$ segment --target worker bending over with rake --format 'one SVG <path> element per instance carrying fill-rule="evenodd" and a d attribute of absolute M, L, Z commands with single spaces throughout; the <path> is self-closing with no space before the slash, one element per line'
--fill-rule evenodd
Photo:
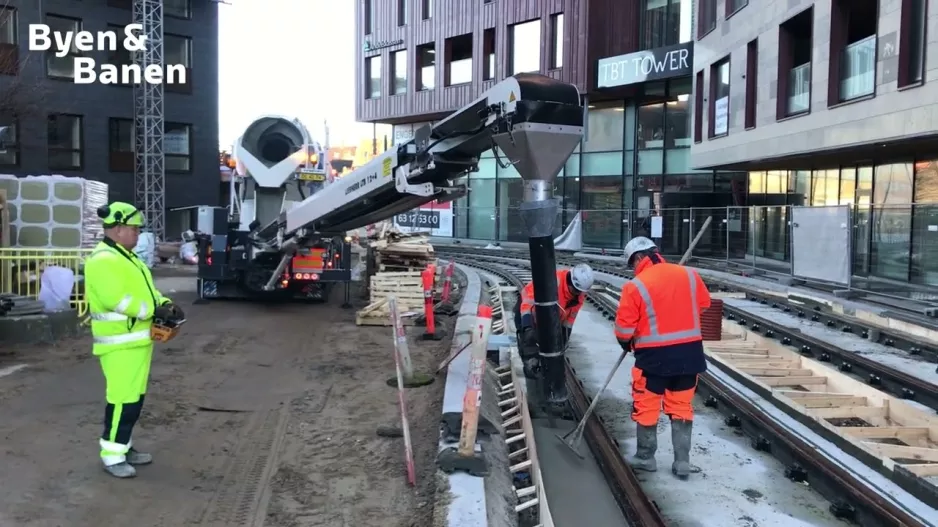
<path fill-rule="evenodd" d="M 575 320 L 585 301 L 587 293 L 594 283 L 594 273 L 590 266 L 585 264 L 579 264 L 570 269 L 558 270 L 556 274 L 558 289 L 558 303 L 560 308 L 561 334 L 561 350 L 566 349 Z M 537 370 L 538 345 L 536 328 L 534 286 L 533 281 L 526 284 L 521 293 L 521 301 L 516 310 L 515 317 L 520 339 L 520 354 L 525 366 L 524 370 L 526 375 L 532 378 Z"/>
<path fill-rule="evenodd" d="M 693 415 L 692 403 L 699 374 L 706 371 L 706 360 L 703 347 L 700 320 L 701 313 L 710 306 L 711 298 L 707 288 L 697 272 L 691 268 L 665 262 L 653 241 L 645 237 L 636 237 L 626 244 L 624 255 L 629 267 L 633 268 L 635 277 L 624 285 L 615 320 L 615 334 L 623 350 L 633 350 L 635 357 L 632 373 L 633 419 L 637 424 L 637 450 L 630 463 L 634 468 L 651 472 L 656 471 L 657 424 L 662 407 L 670 418 L 674 457 L 672 472 L 683 480 L 690 475 L 689 455 L 691 446 Z"/>
<path fill-rule="evenodd" d="M 133 253 L 144 221 L 142 213 L 135 206 L 121 202 L 115 202 L 98 209 L 97 213 L 104 223 L 104 238 L 95 248 L 85 263 L 85 293 L 89 308 L 93 341 L 93 354 L 99 358 L 106 385 L 106 402 L 104 428 L 100 441 L 100 455 L 106 471 L 119 479 L 136 476 L 135 466 L 152 463 L 152 455 L 133 449 L 132 431 L 140 415 L 146 392 L 152 355 L 154 336 L 163 341 L 173 337 L 175 329 L 184 321 L 183 311 L 155 288 L 149 268 Z"/>

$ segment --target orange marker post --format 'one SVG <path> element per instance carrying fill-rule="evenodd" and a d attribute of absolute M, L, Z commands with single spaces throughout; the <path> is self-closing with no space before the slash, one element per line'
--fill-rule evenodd
<path fill-rule="evenodd" d="M 425 309 L 424 315 L 426 326 L 425 332 L 422 336 L 423 340 L 441 340 L 444 336 L 442 330 L 438 330 L 435 325 L 435 310 L 433 294 L 436 270 L 435 266 L 429 265 L 422 273 L 422 280 L 424 297 Z"/>

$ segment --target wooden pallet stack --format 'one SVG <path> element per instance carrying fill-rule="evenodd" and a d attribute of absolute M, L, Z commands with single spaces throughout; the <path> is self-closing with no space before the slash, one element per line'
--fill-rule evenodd
<path fill-rule="evenodd" d="M 375 250 L 375 268 L 379 273 L 388 272 L 420 272 L 430 264 L 435 262 L 435 256 L 433 247 L 429 242 L 428 237 L 424 235 L 410 235 L 393 232 L 388 232 L 384 237 L 372 243 Z"/>
<path fill-rule="evenodd" d="M 405 325 L 413 325 L 416 314 L 422 313 L 424 309 L 424 296 L 421 271 L 404 271 L 402 272 L 380 272 L 370 278 L 370 304 L 358 312 L 356 321 L 357 325 L 386 326 L 391 326 L 390 315 L 388 305 L 388 297 L 393 295 L 397 299 L 398 310 L 401 315 Z"/>

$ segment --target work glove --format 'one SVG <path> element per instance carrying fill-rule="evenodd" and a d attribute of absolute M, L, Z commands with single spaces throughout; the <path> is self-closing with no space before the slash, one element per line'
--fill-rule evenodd
<path fill-rule="evenodd" d="M 532 327 L 525 327 L 522 331 L 522 345 L 526 347 L 537 347 L 537 335 L 535 329 Z"/>
<path fill-rule="evenodd" d="M 623 351 L 627 353 L 632 351 L 632 343 L 631 339 L 627 340 L 625 340 L 617 339 Z"/>
<path fill-rule="evenodd" d="M 173 312 L 171 304 L 165 304 L 158 307 L 154 310 L 154 314 L 153 318 L 163 320 L 170 320 L 174 318 Z"/>
<path fill-rule="evenodd" d="M 177 305 L 172 302 L 166 305 L 171 309 L 171 317 L 175 320 L 181 320 L 185 319 L 185 315 L 182 309 Z"/>

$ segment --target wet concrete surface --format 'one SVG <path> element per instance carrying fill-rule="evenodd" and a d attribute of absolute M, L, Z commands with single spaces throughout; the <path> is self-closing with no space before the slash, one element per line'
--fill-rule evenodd
<path fill-rule="evenodd" d="M 564 435 L 575 427 L 575 423 L 568 421 L 557 421 L 556 428 L 549 428 L 546 419 L 534 419 L 533 422 L 540 466 L 554 523 L 558 526 L 620 527 L 629 525 L 617 504 L 598 465 L 590 452 L 585 440 L 581 443 L 579 451 L 585 456 L 583 460 L 563 445 L 556 435 Z"/>

